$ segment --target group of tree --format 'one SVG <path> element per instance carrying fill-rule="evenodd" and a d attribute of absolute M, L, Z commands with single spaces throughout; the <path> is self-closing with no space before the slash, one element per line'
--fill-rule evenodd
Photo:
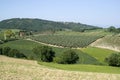
<path fill-rule="evenodd" d="M 25 55 L 18 50 L 16 49 L 12 49 L 9 47 L 0 47 L 0 55 L 5 55 L 10 57 L 21 58 L 27 58 Z"/>
<path fill-rule="evenodd" d="M 111 27 L 107 28 L 107 31 L 110 32 L 116 33 L 120 33 L 120 28 L 116 28 L 113 26 L 109 26 Z"/>
<path fill-rule="evenodd" d="M 120 53 L 113 53 L 106 58 L 105 59 L 106 62 L 111 66 L 113 66 L 120 67 Z"/>
<path fill-rule="evenodd" d="M 39 60 L 45 62 L 54 62 L 52 61 L 62 64 L 73 64 L 77 62 L 79 58 L 78 54 L 72 50 L 65 51 L 64 53 L 60 53 L 62 54 L 58 57 L 55 56 L 55 52 L 53 51 L 51 47 L 45 46 L 38 46 L 34 48 L 33 47 L 33 51 L 36 55 Z"/>
<path fill-rule="evenodd" d="M 79 58 L 78 54 L 75 54 L 77 53 L 72 50 L 67 50 L 69 51 L 66 51 L 63 53 L 58 57 L 54 58 L 54 61 L 61 64 L 73 64 L 77 62 Z"/>

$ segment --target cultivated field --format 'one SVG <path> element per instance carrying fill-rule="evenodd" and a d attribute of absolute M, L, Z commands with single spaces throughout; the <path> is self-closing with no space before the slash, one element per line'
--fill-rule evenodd
<path fill-rule="evenodd" d="M 42 35 L 31 37 L 31 39 L 41 42 L 54 45 L 65 47 L 77 48 L 80 47 L 86 47 L 87 46 L 98 39 L 102 37 L 101 35 L 90 35 L 80 34 L 78 35 Z"/>
<path fill-rule="evenodd" d="M 113 74 L 101 73 L 85 72 L 69 71 L 64 70 L 60 70 L 52 68 L 48 68 L 40 65 L 38 65 L 36 61 L 24 60 L 20 59 L 16 59 L 3 56 L 0 56 L 0 80 L 119 80 L 120 78 L 120 74 Z"/>

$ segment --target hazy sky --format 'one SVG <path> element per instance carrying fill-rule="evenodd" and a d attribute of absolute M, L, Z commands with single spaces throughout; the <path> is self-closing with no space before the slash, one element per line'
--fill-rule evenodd
<path fill-rule="evenodd" d="M 13 18 L 37 18 L 50 20 L 57 21 L 61 21 L 78 22 L 93 25 L 97 25 L 103 27 L 107 27 L 111 25 L 118 27 L 120 27 L 120 0 L 0 0 L 0 20 L 8 19 Z"/>

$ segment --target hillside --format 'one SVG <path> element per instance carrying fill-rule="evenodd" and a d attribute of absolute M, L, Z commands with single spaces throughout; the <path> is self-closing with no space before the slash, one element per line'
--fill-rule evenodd
<path fill-rule="evenodd" d="M 118 35 L 109 35 L 107 36 L 106 36 L 102 38 L 98 39 L 98 40 L 91 44 L 91 46 L 97 47 L 104 48 L 116 51 L 120 52 L 120 36 Z"/>
<path fill-rule="evenodd" d="M 39 46 L 44 44 L 40 44 L 39 42 L 39 44 L 35 42 L 26 40 L 16 40 L 18 41 L 13 41 L 5 43 L 0 45 L 0 48 L 2 46 L 6 46 L 16 49 L 20 50 L 21 52 L 25 54 L 28 58 L 28 59 L 32 59 L 36 58 L 36 57 L 32 50 L 35 46 Z M 81 52 L 80 50 L 74 49 L 73 49 L 79 56 L 80 58 L 78 62 L 78 64 L 100 64 L 100 62 L 98 60 L 91 56 L 86 53 Z M 63 48 L 53 47 L 51 48 L 55 51 L 56 55 L 57 56 L 58 56 L 65 51 L 71 49 L 69 48 Z"/>
<path fill-rule="evenodd" d="M 0 79 L 3 80 L 74 80 L 72 79 L 77 80 L 118 80 L 120 79 L 120 75 L 119 74 L 115 74 L 101 73 L 85 72 L 69 71 L 64 70 L 60 70 L 52 68 L 48 68 L 40 65 L 38 65 L 36 61 L 26 60 L 11 58 L 3 56 L 0 56 Z"/>
<path fill-rule="evenodd" d="M 50 31 L 59 30 L 65 30 L 66 29 L 76 31 L 81 31 L 89 29 L 96 29 L 100 27 L 89 25 L 79 23 L 69 22 L 58 22 L 46 20 L 39 19 L 35 19 L 23 18 L 19 19 L 21 18 L 12 18 L 14 19 L 9 19 L 1 21 L 0 24 L 0 28 L 9 29 L 21 29 L 26 30 L 39 31 L 52 30 Z"/>

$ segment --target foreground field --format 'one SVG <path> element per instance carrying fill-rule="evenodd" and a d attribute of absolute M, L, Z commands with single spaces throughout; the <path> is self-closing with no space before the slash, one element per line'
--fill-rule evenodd
<path fill-rule="evenodd" d="M 38 65 L 36 61 L 24 60 L 20 59 L 16 59 L 3 56 L 0 56 L 0 80 L 119 80 L 120 78 L 120 74 L 113 74 L 101 73 L 85 72 L 69 71 L 64 70 L 60 70 L 52 68 L 53 69 L 45 67 L 40 65 Z"/>
<path fill-rule="evenodd" d="M 118 67 L 104 66 L 97 65 L 93 65 L 87 64 L 88 65 L 82 64 L 66 64 L 68 65 L 62 64 L 51 63 L 43 62 L 37 62 L 41 65 L 43 65 L 51 68 L 55 68 L 64 70 L 77 71 L 91 72 L 95 72 L 106 73 L 113 73 L 120 74 L 120 68 Z"/>

